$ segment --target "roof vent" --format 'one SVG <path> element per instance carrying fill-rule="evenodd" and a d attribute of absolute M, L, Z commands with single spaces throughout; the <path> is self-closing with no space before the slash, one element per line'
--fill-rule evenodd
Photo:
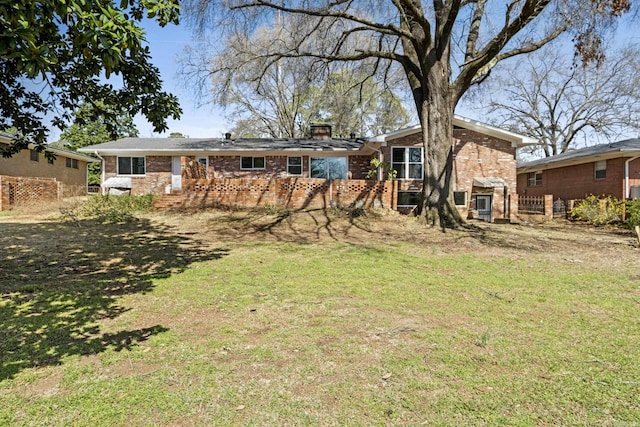
<path fill-rule="evenodd" d="M 331 125 L 325 124 L 311 124 L 310 127 L 310 134 L 312 139 L 330 139 L 332 136 L 332 129 Z"/>
<path fill-rule="evenodd" d="M 227 140 L 231 140 L 231 136 L 232 134 L 227 132 L 227 133 L 224 134 L 224 139 Z"/>
<path fill-rule="evenodd" d="M 356 133 L 352 132 L 351 134 L 350 132 L 350 139 L 356 139 Z"/>

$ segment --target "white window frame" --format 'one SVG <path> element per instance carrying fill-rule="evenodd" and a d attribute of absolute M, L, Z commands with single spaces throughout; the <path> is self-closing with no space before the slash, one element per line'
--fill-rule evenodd
<path fill-rule="evenodd" d="M 309 178 L 328 179 L 348 179 L 349 173 L 349 157 L 309 157 Z M 328 177 L 327 178 L 321 177 L 313 177 L 314 168 L 312 166 L 313 160 L 333 160 L 335 159 L 344 160 L 345 172 L 345 176 L 340 178 Z M 330 175 L 331 170 L 327 169 Z"/>
<path fill-rule="evenodd" d="M 468 204 L 468 192 L 466 191 L 455 191 L 453 192 L 454 196 L 454 202 L 455 206 L 467 206 Z M 455 197 L 456 193 L 459 193 L 464 195 L 464 203 L 460 204 L 456 203 L 456 199 Z"/>
<path fill-rule="evenodd" d="M 607 160 L 599 160 L 594 163 L 594 179 L 597 180 L 605 180 L 606 178 L 606 173 L 607 169 L 606 164 Z M 599 172 L 603 172 L 602 176 L 599 177 L 598 174 Z"/>
<path fill-rule="evenodd" d="M 302 176 L 304 171 L 303 170 L 303 157 L 301 156 L 290 156 L 288 157 L 287 158 L 287 175 L 294 176 Z M 290 159 L 293 159 L 291 158 L 299 159 L 300 162 L 299 165 L 294 165 L 290 164 Z M 300 173 L 292 173 L 290 170 L 291 167 L 300 168 Z"/>
<path fill-rule="evenodd" d="M 146 174 L 146 157 L 144 156 L 117 156 L 116 160 L 117 174 L 117 175 L 126 176 L 145 176 Z M 143 159 L 144 171 L 143 173 L 133 173 L 132 159 L 135 159 L 133 158 L 141 159 L 139 158 Z M 124 159 L 126 158 L 130 159 L 130 164 L 131 172 L 129 173 L 122 173 L 120 170 L 120 159 Z"/>
<path fill-rule="evenodd" d="M 265 170 L 266 168 L 266 160 L 265 156 L 241 156 L 240 159 L 240 170 Z M 243 166 L 243 159 L 245 159 L 246 158 L 250 158 L 252 166 L 248 168 L 244 167 Z M 255 164 L 255 159 L 256 159 L 259 158 L 263 160 L 263 166 L 261 167 L 256 167 Z"/>
<path fill-rule="evenodd" d="M 534 172 L 529 172 L 527 175 L 527 186 L 530 187 L 535 187 L 542 186 L 542 180 L 543 178 L 542 171 L 538 171 Z"/>
<path fill-rule="evenodd" d="M 398 174 L 397 173 L 396 179 L 401 180 L 413 180 L 422 179 L 422 175 L 420 178 L 414 178 L 409 176 L 410 166 L 415 165 L 420 165 L 421 171 L 420 175 L 424 174 L 424 154 L 423 147 L 407 146 L 392 146 L 390 152 L 391 162 L 392 168 L 396 170 Z M 412 149 L 420 150 L 420 162 L 410 162 L 410 156 L 409 154 Z M 398 149 L 403 149 L 403 159 L 400 161 L 394 158 L 394 150 Z M 401 176 L 400 172 L 393 166 L 401 163 L 404 167 L 404 176 Z"/>

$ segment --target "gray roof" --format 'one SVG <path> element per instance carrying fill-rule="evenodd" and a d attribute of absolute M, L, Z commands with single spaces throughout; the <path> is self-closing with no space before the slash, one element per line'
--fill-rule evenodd
<path fill-rule="evenodd" d="M 596 145 L 569 151 L 555 156 L 544 158 L 522 163 L 518 165 L 519 169 L 526 169 L 539 168 L 543 169 L 563 166 L 566 164 L 575 164 L 586 163 L 592 161 L 596 158 L 601 158 L 634 157 L 640 154 L 640 139 L 636 138 L 619 141 L 612 143 Z"/>
<path fill-rule="evenodd" d="M 143 153 L 148 152 L 165 152 L 180 153 L 222 151 L 226 152 L 245 151 L 357 151 L 363 148 L 366 140 L 360 139 L 310 139 L 284 138 L 280 139 L 262 138 L 243 138 L 235 139 L 213 138 L 125 138 L 117 140 L 85 147 L 79 150 L 86 153 L 94 153 L 135 152 Z"/>

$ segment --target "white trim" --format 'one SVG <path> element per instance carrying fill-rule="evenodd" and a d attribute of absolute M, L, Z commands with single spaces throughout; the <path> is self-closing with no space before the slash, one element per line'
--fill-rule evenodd
<path fill-rule="evenodd" d="M 250 156 L 246 155 L 244 156 L 240 156 L 240 170 L 248 171 L 251 170 L 266 170 L 267 161 L 266 160 L 266 156 Z M 244 158 L 250 158 L 252 159 L 252 167 L 250 168 L 243 168 L 242 163 L 242 159 Z M 260 168 L 256 168 L 254 165 L 255 163 L 253 159 L 255 159 L 256 158 L 262 158 L 264 166 Z"/>
<path fill-rule="evenodd" d="M 539 143 L 536 139 L 505 130 L 461 116 L 453 115 L 452 125 L 481 133 L 486 135 L 491 136 L 511 142 L 513 147 L 519 147 L 527 145 L 531 145 Z M 418 125 L 381 135 L 374 137 L 372 141 L 382 143 L 385 147 L 389 141 L 411 135 L 421 131 L 422 127 Z"/>
<path fill-rule="evenodd" d="M 286 171 L 287 175 L 290 176 L 303 176 L 304 172 L 303 161 L 303 157 L 305 156 L 287 156 Z M 289 159 L 293 157 L 301 159 L 300 160 L 300 166 L 299 164 L 300 170 L 300 174 L 292 174 L 289 172 L 289 168 L 290 164 L 289 163 Z M 297 165 L 291 165 L 294 166 L 299 166 Z"/>
<path fill-rule="evenodd" d="M 146 177 L 146 173 L 147 165 L 146 156 L 116 156 L 116 174 L 117 176 L 126 177 Z M 134 174 L 132 173 L 128 174 L 120 173 L 119 168 L 119 159 L 120 157 L 127 158 L 143 158 L 144 160 L 144 173 L 142 174 Z M 131 165 L 131 168 L 133 168 L 133 165 Z"/>

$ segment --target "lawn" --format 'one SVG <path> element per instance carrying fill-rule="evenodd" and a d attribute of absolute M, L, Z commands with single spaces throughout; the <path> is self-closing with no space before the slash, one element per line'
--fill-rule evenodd
<path fill-rule="evenodd" d="M 146 214 L 127 224 L 65 221 L 57 215 L 33 216 L 17 214 L 0 216 L 0 425 L 66 426 L 349 425 L 564 425 L 640 426 L 640 254 L 630 233 L 561 223 L 509 225 L 478 224 L 472 229 L 442 233 L 390 212 L 354 217 L 336 211 L 266 212 L 205 212 L 186 214 Z"/>

